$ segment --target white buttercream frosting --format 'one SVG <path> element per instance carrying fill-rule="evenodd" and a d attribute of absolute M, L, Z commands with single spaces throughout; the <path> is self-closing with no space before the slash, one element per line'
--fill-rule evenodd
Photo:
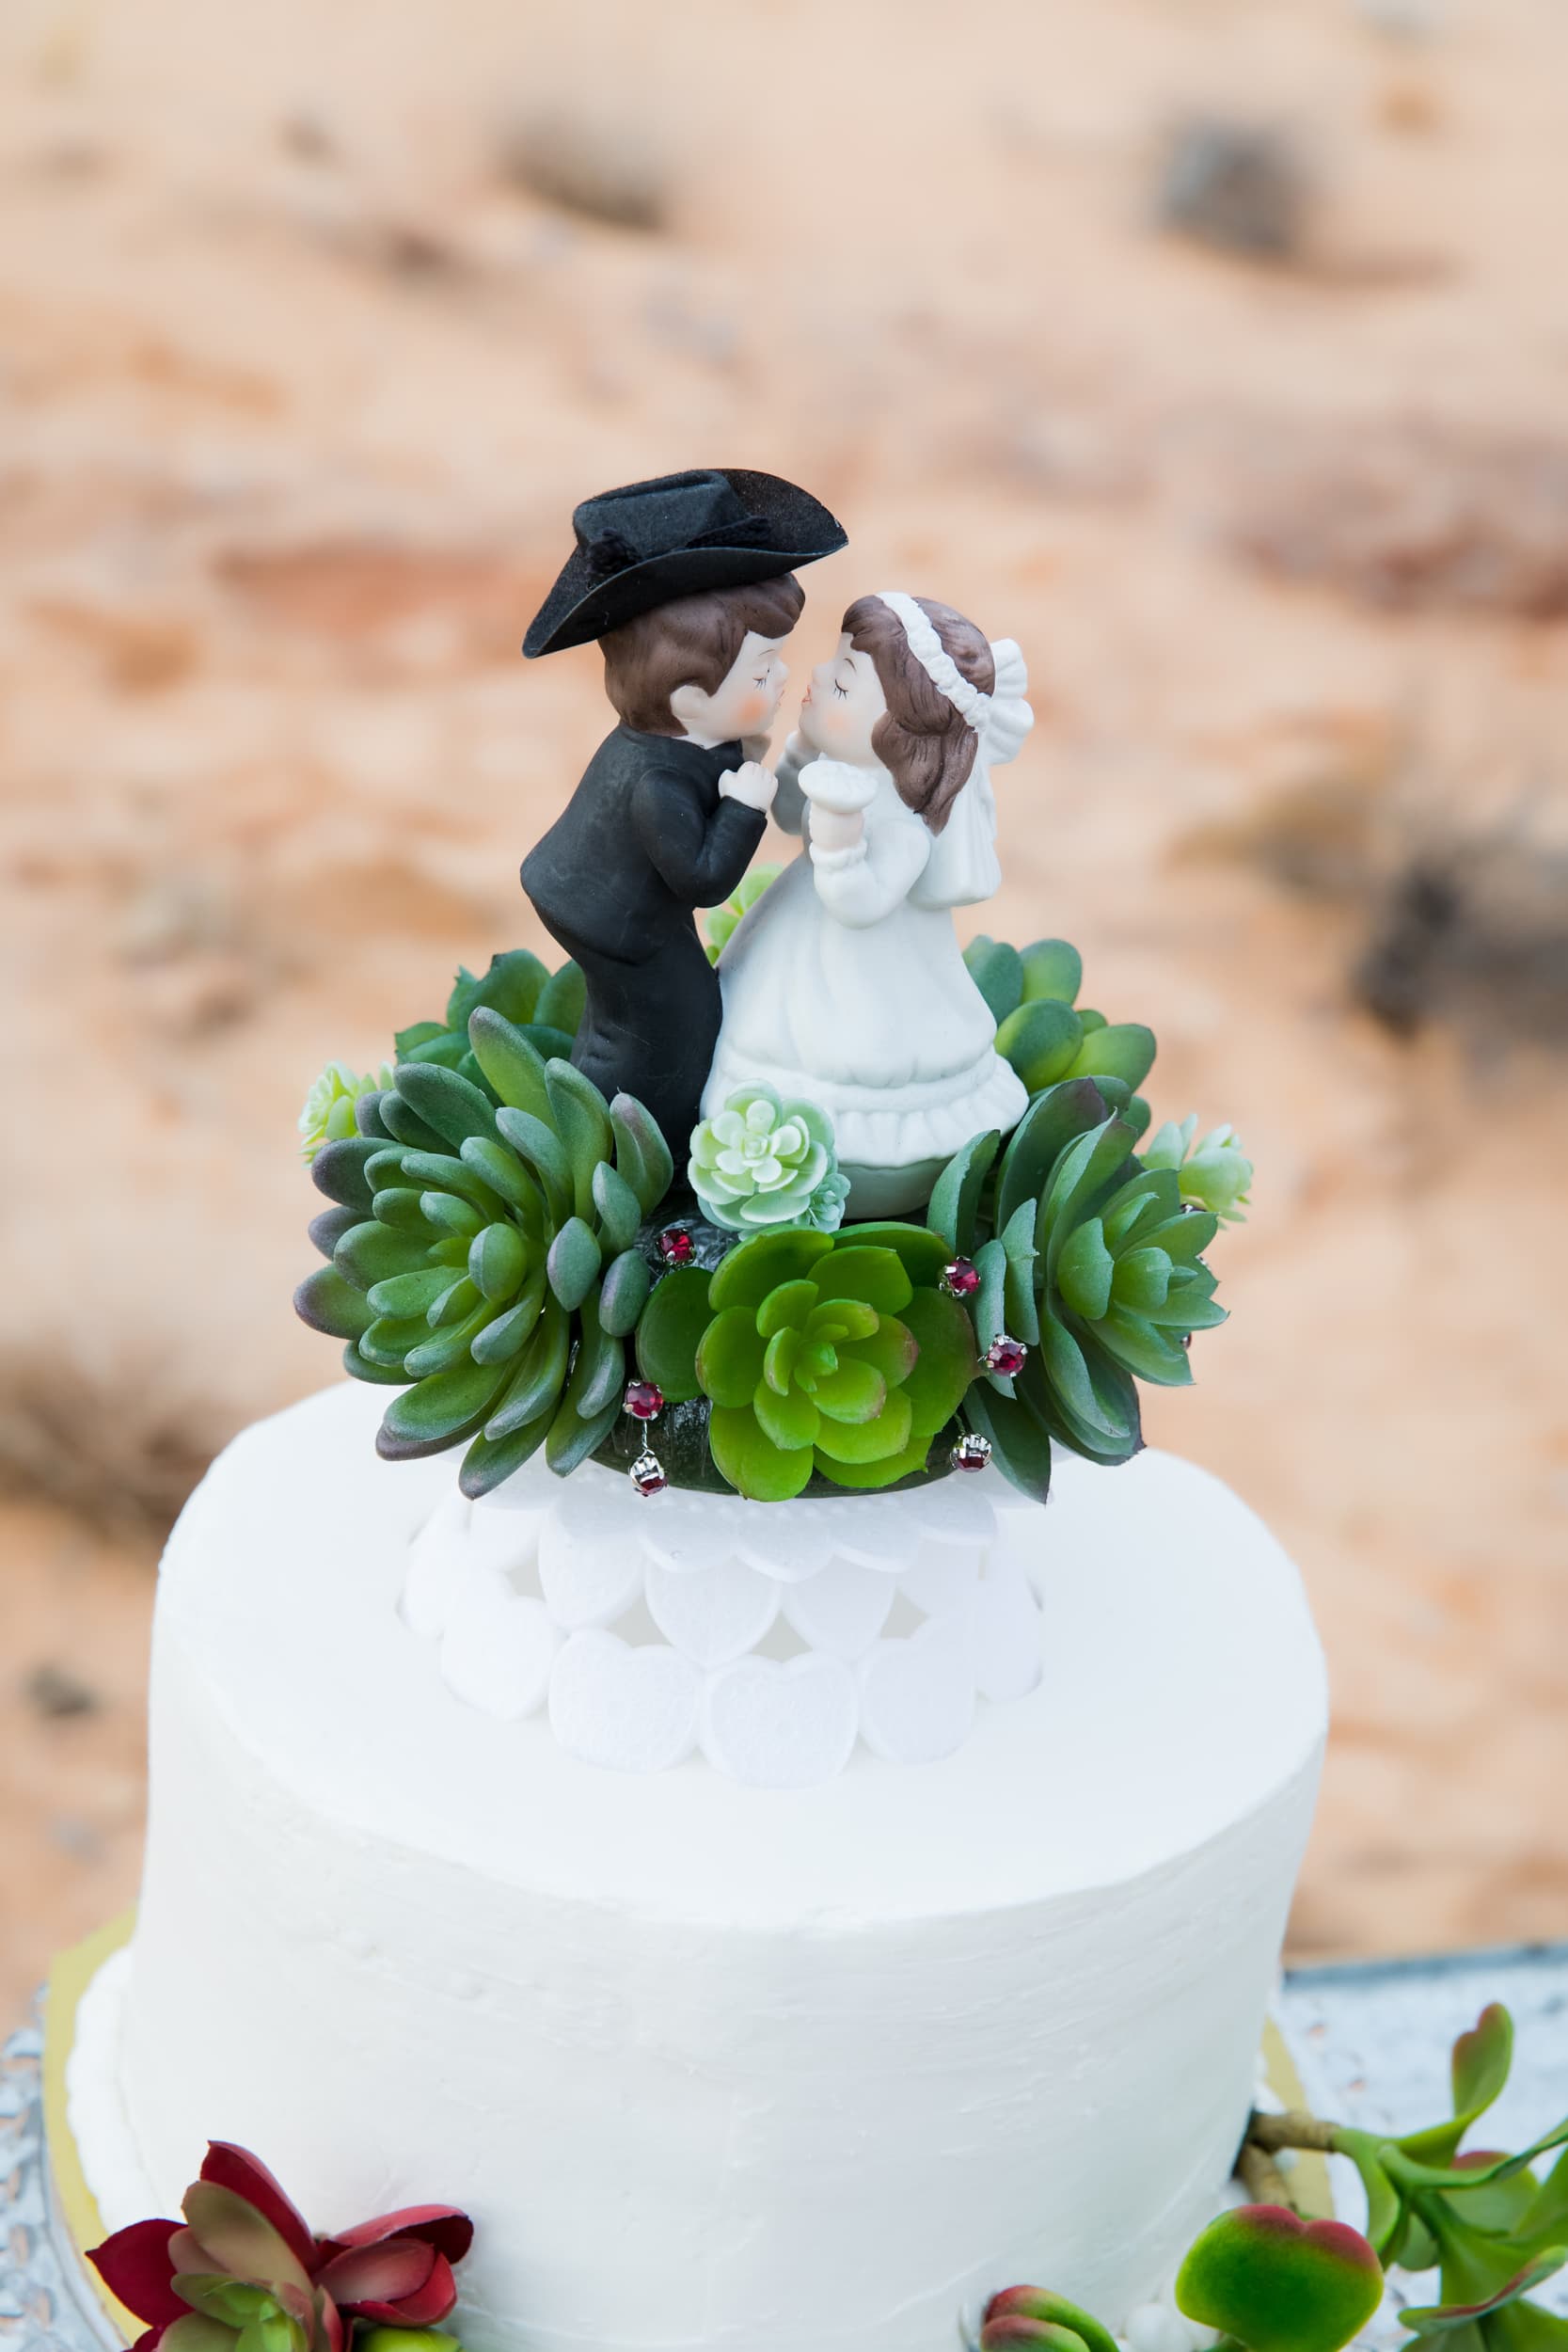
<path fill-rule="evenodd" d="M 1325 1714 L 1322 1662 L 1295 1572 L 1259 1522 L 1215 1480 L 1157 1453 L 1114 1473 L 1067 1462 L 1048 1510 L 1004 1508 L 1040 1599 L 1042 1677 L 1029 1696 L 984 1710 L 958 1752 L 922 1771 L 891 1768 L 862 1749 L 830 1786 L 759 1791 L 690 1759 L 655 1777 L 601 1772 L 564 1751 L 541 1717 L 507 1720 L 460 1697 L 398 1613 L 409 1537 L 447 1492 L 447 1464 L 382 1465 L 371 1450 L 379 1396 L 344 1386 L 245 1433 L 210 1472 L 168 1547 L 156 1620 L 149 1853 L 113 2103 L 78 2103 L 84 2159 L 110 2228 L 134 2218 L 126 2198 L 171 2212 L 210 2136 L 253 2146 L 323 2228 L 426 2198 L 460 2202 L 479 2223 L 455 2327 L 473 2352 L 950 2352 L 961 2310 L 1022 2278 L 1047 2281 L 1120 2324 L 1153 2296 L 1220 2190 L 1251 2098 L 1254 2057 L 1313 1795 Z M 147 2186 L 134 2190 L 111 2114 L 123 2114 Z"/>
<path fill-rule="evenodd" d="M 859 1740 L 888 1763 L 929 1764 L 951 1753 L 974 1727 L 978 1703 L 1022 1699 L 1041 1675 L 1038 1603 L 1006 1531 L 1016 1515 L 991 1499 L 1006 1491 L 999 1474 L 955 1475 L 932 1486 L 882 1497 L 799 1500 L 760 1509 L 731 1496 L 673 1490 L 644 1499 L 622 1474 L 590 1463 L 562 1482 L 537 1456 L 485 1502 L 472 1503 L 451 1484 L 409 1543 L 402 1612 L 412 1630 L 436 1645 L 447 1687 L 467 1703 L 513 1722 L 541 1714 L 573 1756 L 619 1771 L 668 1770 L 692 1754 L 752 1787 L 814 1787 L 842 1772 Z"/>

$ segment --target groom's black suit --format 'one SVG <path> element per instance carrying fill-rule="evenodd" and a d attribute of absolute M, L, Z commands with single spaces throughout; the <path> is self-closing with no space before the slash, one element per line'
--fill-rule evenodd
<path fill-rule="evenodd" d="M 697 936 L 692 909 L 717 905 L 736 890 L 766 830 L 764 816 L 718 792 L 720 775 L 743 764 L 745 754 L 736 740 L 708 750 L 684 739 L 638 732 L 622 724 L 601 744 L 562 816 L 523 862 L 521 884 L 549 933 L 582 966 L 588 1002 L 571 1058 L 609 1099 L 623 1089 L 641 1100 L 659 1124 L 681 1174 L 721 1022 L 719 980 Z"/>

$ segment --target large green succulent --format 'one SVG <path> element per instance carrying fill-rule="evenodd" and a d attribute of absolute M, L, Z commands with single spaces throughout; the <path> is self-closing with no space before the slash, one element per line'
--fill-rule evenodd
<path fill-rule="evenodd" d="M 569 1057 L 585 1005 L 585 981 L 579 966 L 570 961 L 552 975 L 537 956 L 523 948 L 496 955 L 483 977 L 460 967 L 442 1020 L 419 1023 L 395 1034 L 397 1062 L 435 1062 L 456 1069 L 477 1085 L 485 1083 L 470 1046 L 468 1025 L 474 1011 L 486 1006 L 527 1032 L 530 1041 L 545 1058 Z"/>
<path fill-rule="evenodd" d="M 543 1444 L 551 1468 L 564 1474 L 596 1449 L 622 1409 L 626 1344 L 650 1291 L 650 1269 L 636 1244 L 640 1223 L 669 1187 L 672 1159 L 650 1115 L 628 1095 L 610 1104 L 564 1058 L 544 1058 L 520 1026 L 484 1004 L 467 1022 L 475 1079 L 436 1060 L 400 1063 L 390 1088 L 360 1098 L 356 1136 L 325 1143 L 311 1166 L 314 1182 L 337 1206 L 314 1221 L 310 1236 L 329 1263 L 301 1284 L 294 1302 L 304 1321 L 346 1342 L 345 1366 L 355 1377 L 399 1386 L 382 1424 L 377 1449 L 387 1459 L 411 1459 L 467 1442 L 461 1484 L 468 1495 L 486 1493 Z"/>
<path fill-rule="evenodd" d="M 730 1251 L 712 1274 L 692 1267 L 672 1272 L 657 1287 L 638 1331 L 639 1366 L 673 1405 L 704 1395 L 711 1402 L 708 1440 L 713 1461 L 729 1485 L 754 1501 L 781 1501 L 801 1494 L 815 1475 L 834 1486 L 878 1490 L 926 1470 L 934 1442 L 956 1412 L 976 1370 L 973 1331 L 962 1305 L 940 1287 L 948 1254 L 936 1235 L 920 1227 L 863 1225 L 838 1235 L 805 1229 L 760 1234 Z"/>
<path fill-rule="evenodd" d="M 1082 980 L 1082 960 L 1077 950 L 1064 940 L 1037 941 L 1022 950 L 981 935 L 965 951 L 965 961 L 997 1024 L 997 1049 L 1018 1073 L 1032 1095 L 1068 1079 L 1088 1076 L 1101 1083 L 1110 1106 L 1117 1108 L 1139 1135 L 1148 1124 L 1149 1108 L 1135 1093 L 1156 1058 L 1154 1033 L 1139 1023 L 1109 1024 L 1101 1012 L 1075 1005 Z"/>
<path fill-rule="evenodd" d="M 956 1258 L 972 1260 L 980 1280 L 971 1302 L 982 1360 L 1008 1339 L 1028 1352 L 1020 1368 L 987 1368 L 965 1401 L 964 1420 L 991 1444 L 1000 1468 L 1024 1490 L 1043 1497 L 1049 1486 L 1051 1439 L 1104 1464 L 1127 1460 L 1143 1443 L 1135 1379 L 1182 1386 L 1192 1379 L 1186 1346 L 1192 1333 L 1226 1320 L 1202 1254 L 1217 1230 L 1217 1216 L 1183 1204 L 1177 1172 L 1145 1166 L 1135 1155 L 1137 1132 L 1107 1100 L 1099 1080 L 1083 1077 L 1059 1083 L 1038 1093 L 1003 1152 L 995 1131 L 972 1140 L 945 1169 L 933 1193 L 928 1222 Z"/>

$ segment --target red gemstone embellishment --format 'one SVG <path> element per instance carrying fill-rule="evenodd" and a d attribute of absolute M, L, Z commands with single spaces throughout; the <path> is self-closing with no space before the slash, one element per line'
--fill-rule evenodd
<path fill-rule="evenodd" d="M 970 1297 L 979 1290 L 981 1279 L 977 1267 L 969 1260 L 959 1257 L 946 1265 L 942 1277 L 942 1285 L 951 1295 L 960 1298 Z"/>
<path fill-rule="evenodd" d="M 649 1450 L 644 1450 L 631 1466 L 628 1474 L 637 1492 L 647 1499 L 665 1489 L 670 1482 L 657 1457 Z"/>
<path fill-rule="evenodd" d="M 987 1352 L 985 1360 L 989 1369 L 1004 1376 L 1012 1376 L 1022 1370 L 1027 1359 L 1027 1350 L 1021 1343 L 1004 1333 L 994 1341 Z"/>
<path fill-rule="evenodd" d="M 959 1471 L 973 1472 L 984 1470 L 990 1462 L 992 1449 L 990 1440 L 976 1433 L 968 1433 L 953 1448 L 949 1457 L 953 1469 Z"/>
<path fill-rule="evenodd" d="M 659 1255 L 667 1265 L 685 1265 L 691 1262 L 695 1253 L 695 1246 L 689 1232 L 679 1228 L 671 1228 L 663 1231 L 657 1235 L 657 1246 Z"/>
<path fill-rule="evenodd" d="M 656 1384 L 646 1381 L 632 1381 L 626 1389 L 624 1401 L 625 1408 L 628 1414 L 641 1422 L 653 1422 L 662 1411 L 665 1400 L 662 1391 Z"/>

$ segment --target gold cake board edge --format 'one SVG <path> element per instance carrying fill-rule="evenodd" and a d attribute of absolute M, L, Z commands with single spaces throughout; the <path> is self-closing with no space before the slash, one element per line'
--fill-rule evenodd
<path fill-rule="evenodd" d="M 129 2345 L 147 2330 L 144 2323 L 124 2308 L 84 2259 L 87 2248 L 100 2244 L 106 2234 L 96 2201 L 87 2184 L 70 2122 L 66 2077 L 68 2063 L 75 2042 L 77 2011 L 85 1993 L 104 1963 L 130 1942 L 137 1914 L 133 1906 L 55 1958 L 48 1977 L 45 1997 L 40 2086 L 48 2160 L 55 2200 L 86 2279 L 110 2322 Z"/>

